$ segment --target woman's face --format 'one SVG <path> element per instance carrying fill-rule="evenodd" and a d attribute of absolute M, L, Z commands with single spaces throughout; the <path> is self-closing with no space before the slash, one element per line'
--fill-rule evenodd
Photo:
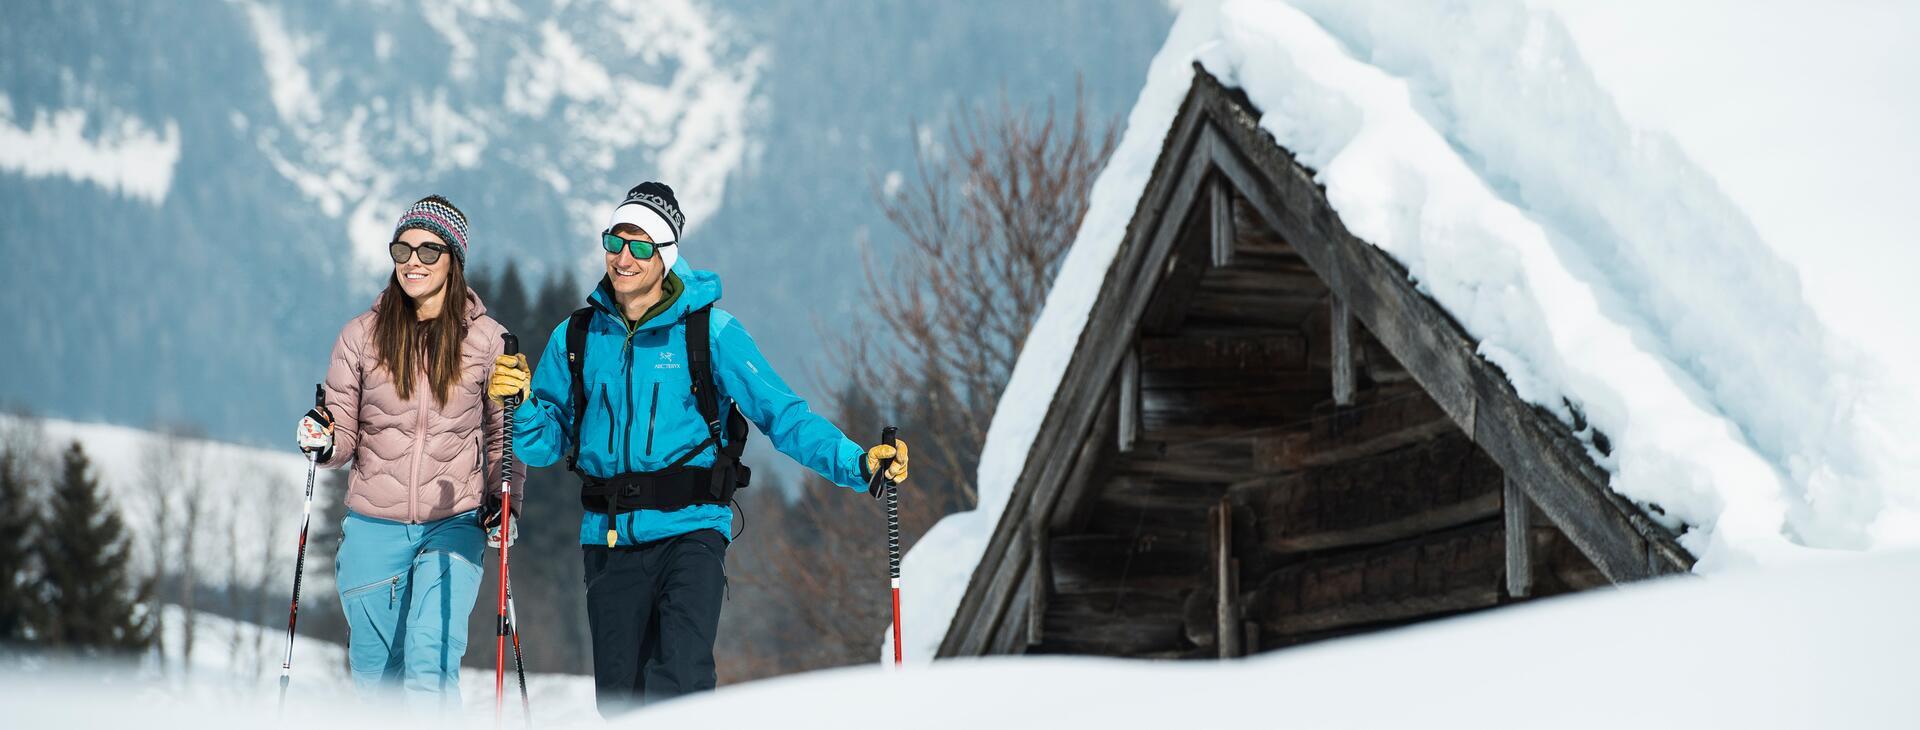
<path fill-rule="evenodd" d="M 424 229 L 414 228 L 403 231 L 396 240 L 415 247 L 430 243 L 446 247 L 447 251 L 431 264 L 421 263 L 421 250 L 414 251 L 405 262 L 396 263 L 394 271 L 402 289 L 409 297 L 417 302 L 440 293 L 446 286 L 449 271 L 454 258 L 449 244 L 433 233 Z"/>

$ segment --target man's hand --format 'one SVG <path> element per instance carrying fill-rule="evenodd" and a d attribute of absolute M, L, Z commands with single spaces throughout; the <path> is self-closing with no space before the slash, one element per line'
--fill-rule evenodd
<path fill-rule="evenodd" d="M 528 394 L 531 372 L 524 354 L 498 356 L 488 384 L 488 395 L 496 401 L 503 401 L 510 396 L 518 394 L 523 401 Z"/>
<path fill-rule="evenodd" d="M 900 484 L 908 478 L 908 448 L 905 440 L 896 440 L 895 445 L 880 444 L 873 447 L 867 452 L 866 459 L 867 472 L 871 475 L 879 470 L 882 461 L 890 458 L 894 460 L 885 473 L 885 479 L 894 484 Z"/>

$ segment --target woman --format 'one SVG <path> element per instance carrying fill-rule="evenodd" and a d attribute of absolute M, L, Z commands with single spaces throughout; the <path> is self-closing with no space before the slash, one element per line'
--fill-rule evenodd
<path fill-rule="evenodd" d="M 484 394 L 495 359 L 503 353 L 502 326 L 485 314 L 485 307 L 466 284 L 463 269 L 468 246 L 466 217 L 443 197 L 430 196 L 412 205 L 399 220 L 389 250 L 395 265 L 387 287 L 369 310 L 348 322 L 336 340 L 325 384 L 325 407 L 312 410 L 299 422 L 299 444 L 328 469 L 352 464 L 337 564 L 337 584 L 349 627 L 349 658 L 355 683 L 366 695 L 398 687 L 413 706 L 458 707 L 458 667 L 467 645 L 466 626 L 481 581 L 483 545 L 497 545 L 497 527 L 485 534 L 478 516 L 488 485 L 500 483 L 502 406 Z"/>

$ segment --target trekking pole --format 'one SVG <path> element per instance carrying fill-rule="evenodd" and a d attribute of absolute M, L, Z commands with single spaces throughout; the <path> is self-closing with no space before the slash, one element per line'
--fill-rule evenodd
<path fill-rule="evenodd" d="M 501 508 L 499 551 L 500 556 L 496 660 L 496 729 L 503 723 L 504 691 L 504 672 L 506 643 L 510 628 L 508 583 L 509 579 L 509 551 L 512 534 L 512 516 L 511 493 L 513 455 L 512 440 L 515 408 L 521 400 L 516 394 L 503 398 L 502 477 L 500 492 Z M 503 333 L 504 355 L 518 355 L 517 338 L 510 333 Z M 522 689 L 524 702 L 524 675 L 522 675 Z M 518 641 L 516 635 L 515 644 L 517 659 Z"/>
<path fill-rule="evenodd" d="M 884 489 L 887 507 L 890 584 L 892 595 L 894 664 L 899 667 L 903 661 L 900 604 L 901 573 L 900 530 L 897 486 L 885 476 L 894 460 L 890 458 L 883 460 L 870 479 L 868 491 L 878 499 L 881 495 L 880 489 Z M 888 426 L 883 429 L 881 440 L 885 445 L 894 446 L 896 442 L 897 426 Z"/>
<path fill-rule="evenodd" d="M 507 584 L 507 609 L 509 625 L 511 632 L 517 678 L 523 707 L 523 716 L 525 723 L 528 728 L 532 727 L 529 701 L 518 629 L 517 612 L 514 606 L 513 597 L 509 580 Z"/>
<path fill-rule="evenodd" d="M 297 611 L 304 565 L 304 558 L 313 498 L 318 453 L 310 451 L 306 453 L 309 464 L 305 493 L 302 522 L 297 549 L 296 568 L 291 598 L 287 638 L 282 671 L 279 681 L 279 700 L 277 712 L 283 712 L 287 690 L 289 685 L 297 618 Z M 315 408 L 325 409 L 323 385 L 315 384 Z"/>

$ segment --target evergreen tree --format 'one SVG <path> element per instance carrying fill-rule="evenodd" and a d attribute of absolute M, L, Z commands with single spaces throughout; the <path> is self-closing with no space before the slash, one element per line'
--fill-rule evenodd
<path fill-rule="evenodd" d="M 32 572 L 32 552 L 33 536 L 38 527 L 40 507 L 31 487 L 28 454 L 16 448 L 0 449 L 0 644 L 30 639 L 28 631 L 33 622 L 37 603 L 34 593 L 38 581 Z"/>
<path fill-rule="evenodd" d="M 43 566 L 49 598 L 39 637 L 47 646 L 90 651 L 135 651 L 145 648 L 151 641 L 147 618 L 139 609 L 153 581 L 143 581 L 137 590 L 127 572 L 128 539 L 120 516 L 104 499 L 85 452 L 76 440 L 63 454 L 62 467 L 43 535 L 36 542 L 39 563 Z"/>

